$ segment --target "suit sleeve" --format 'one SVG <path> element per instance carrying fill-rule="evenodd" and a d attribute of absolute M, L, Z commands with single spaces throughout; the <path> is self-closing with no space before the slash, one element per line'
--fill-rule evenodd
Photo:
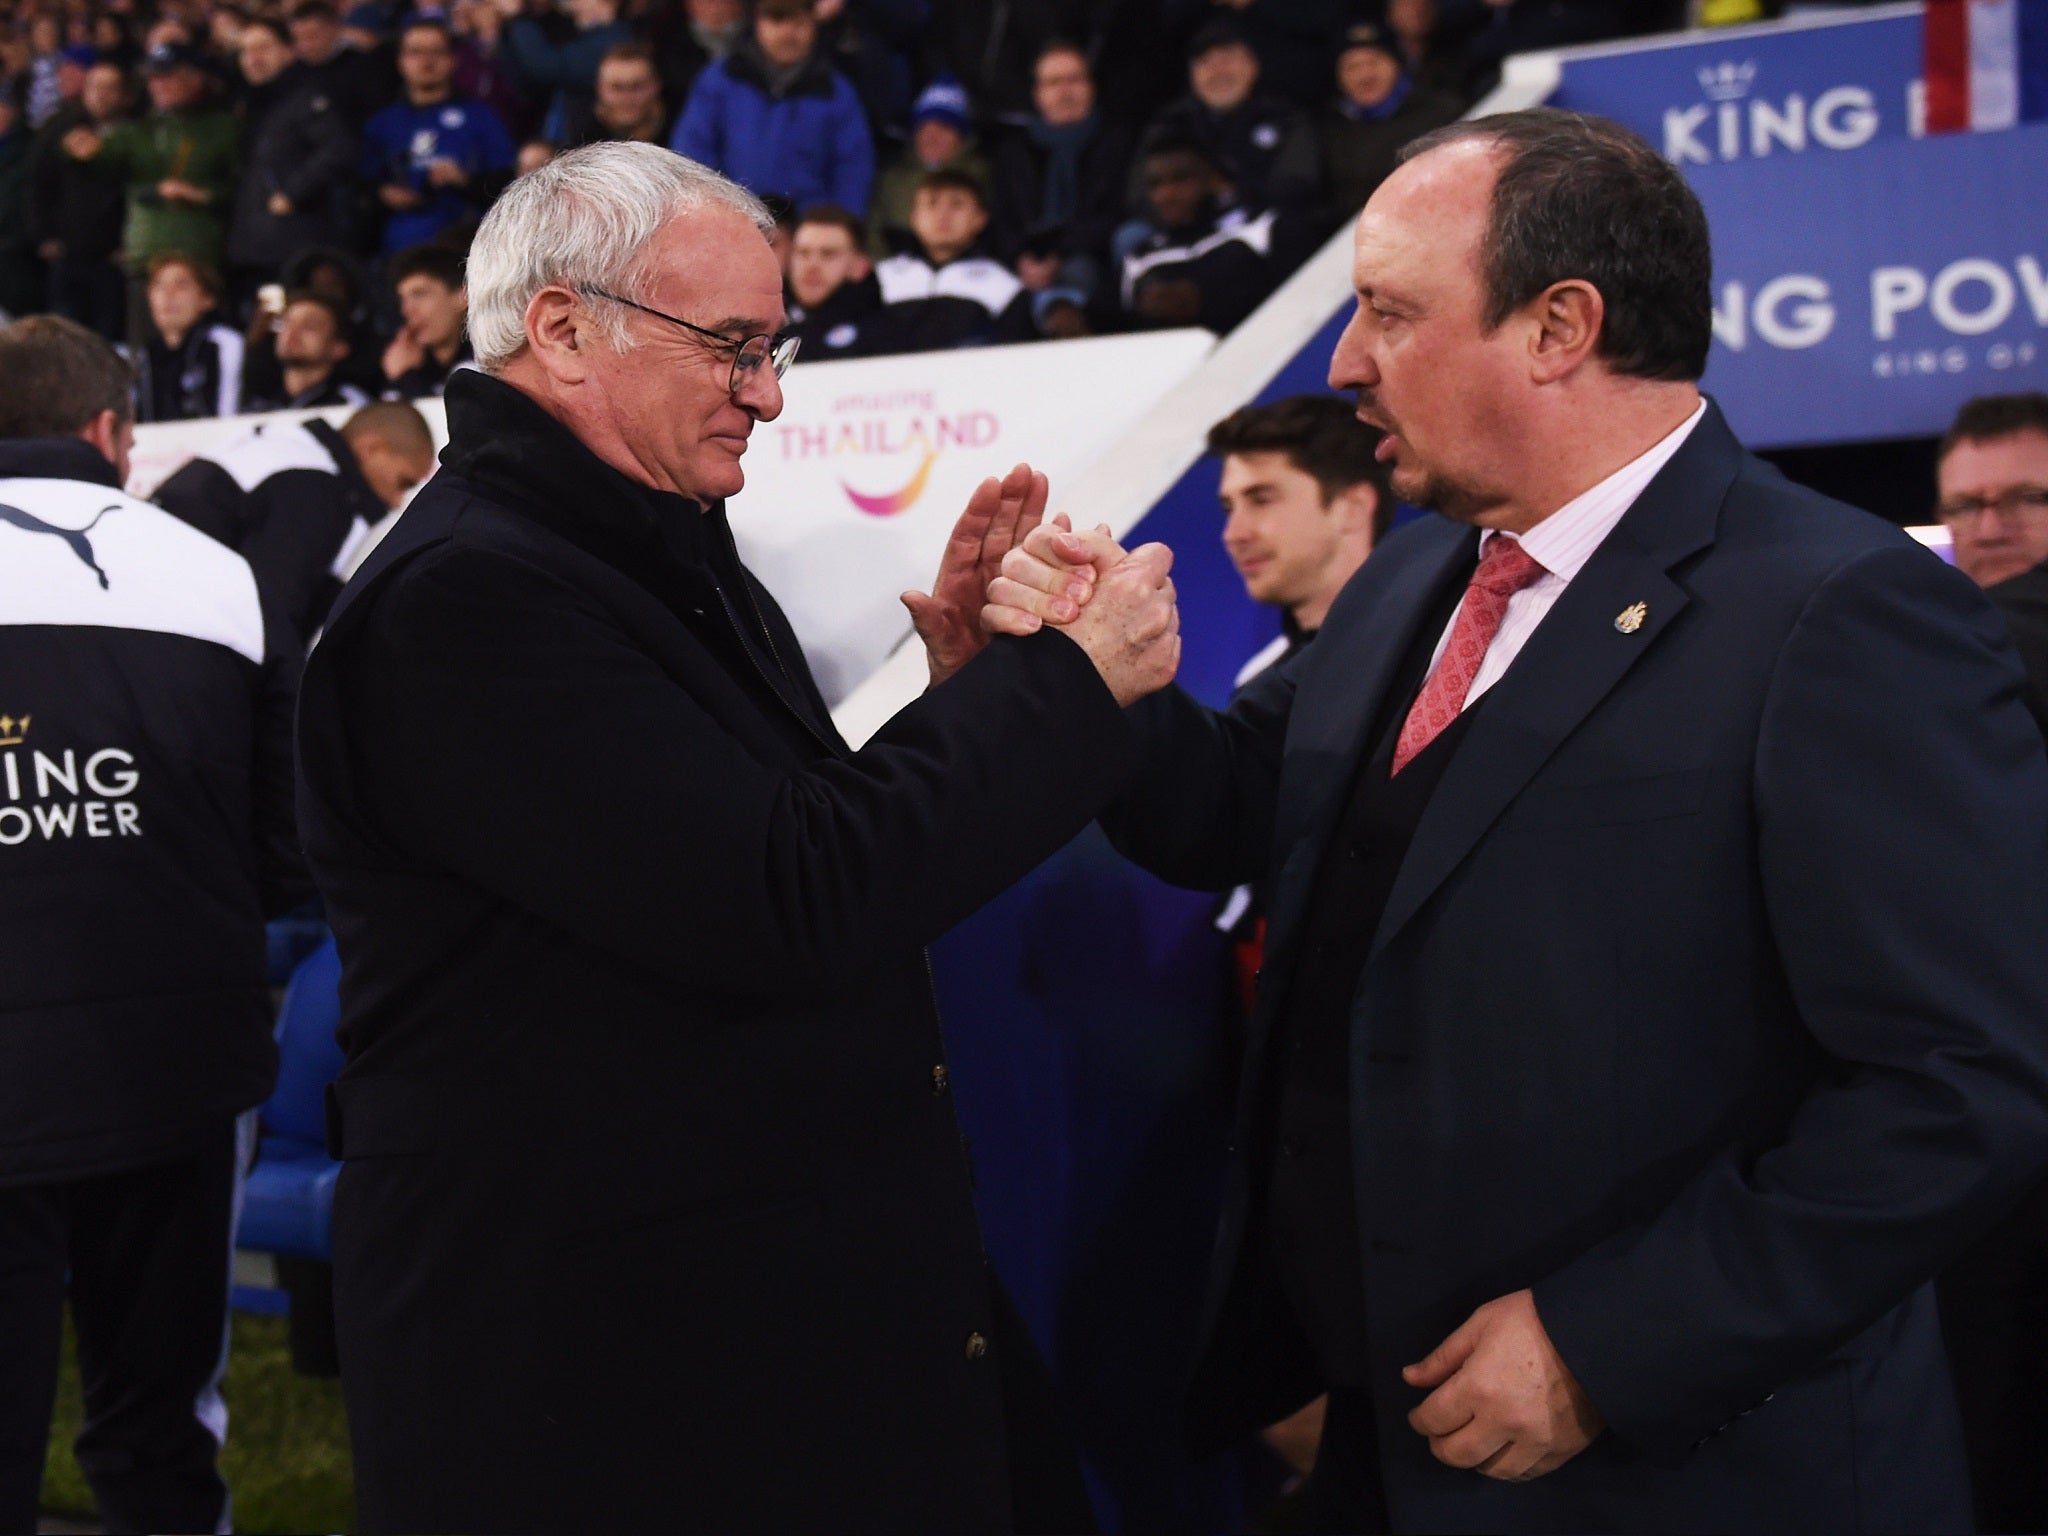
<path fill-rule="evenodd" d="M 1193 889 L 1222 890 L 1263 876 L 1271 855 L 1283 740 L 1302 653 L 1248 682 L 1224 713 L 1206 708 L 1176 686 L 1141 701 L 1126 711 L 1140 739 L 1140 765 L 1132 787 L 1110 804 L 1099 819 L 1113 844 L 1127 857 L 1170 883 Z"/>
<path fill-rule="evenodd" d="M 1533 1287 L 1539 1312 L 1559 1351 L 1616 1432 L 1655 1459 L 1672 1461 L 1895 1308 L 2017 1199 L 2048 1156 L 2048 892 L 2048 763 L 2019 699 L 2020 673 L 1989 606 L 1959 577 L 1914 549 L 1886 549 L 1850 561 L 1816 589 L 1782 653 L 1764 705 L 1754 769 L 1757 857 L 1770 933 L 1794 1004 L 1824 1063 L 1777 1144 L 1716 1159 L 1648 1224 L 1618 1235 Z"/>
<path fill-rule="evenodd" d="M 860 752 L 795 768 L 760 761 L 584 594 L 520 560 L 460 552 L 422 559 L 394 580 L 351 662 L 358 698 L 350 728 L 369 817 L 408 850 L 591 943 L 697 988 L 803 991 L 860 972 L 876 955 L 931 941 L 1076 835 L 1127 776 L 1131 740 L 1123 713 L 1080 648 L 1056 633 L 996 642 L 952 679 L 902 710 Z"/>

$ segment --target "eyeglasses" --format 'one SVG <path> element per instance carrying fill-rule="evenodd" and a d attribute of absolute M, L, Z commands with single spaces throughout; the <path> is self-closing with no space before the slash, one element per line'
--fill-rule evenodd
<path fill-rule="evenodd" d="M 763 334 L 748 336 L 737 341 L 722 333 L 704 328 L 664 312 L 604 290 L 592 288 L 582 291 L 589 295 L 627 306 L 680 326 L 733 352 L 732 368 L 728 383 L 729 392 L 736 397 L 764 364 L 772 368 L 778 381 L 785 375 L 797 356 L 800 338 L 793 336 L 778 338 Z"/>
<path fill-rule="evenodd" d="M 1991 496 L 1963 496 L 1940 505 L 1936 514 L 1943 523 L 1962 521 L 1988 511 L 1995 512 L 2002 518 L 2011 518 L 2020 514 L 2033 518 L 2048 515 L 2048 487 L 2033 485 L 2012 486 Z"/>

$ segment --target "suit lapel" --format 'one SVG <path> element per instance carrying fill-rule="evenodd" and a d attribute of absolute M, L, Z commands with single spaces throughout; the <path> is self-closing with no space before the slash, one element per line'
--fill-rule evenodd
<path fill-rule="evenodd" d="M 1668 574 L 1673 567 L 1712 542 L 1720 508 L 1744 455 L 1711 402 L 1707 414 L 1563 592 L 1495 688 L 1491 689 L 1420 821 L 1389 898 L 1371 950 L 1376 955 L 1443 883 L 1561 744 L 1646 654 L 1689 602 L 1688 593 Z M 1643 604 L 1638 627 L 1627 628 L 1621 616 Z"/>

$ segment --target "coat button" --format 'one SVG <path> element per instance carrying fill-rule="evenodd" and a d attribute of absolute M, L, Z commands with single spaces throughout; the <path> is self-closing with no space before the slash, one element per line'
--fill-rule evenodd
<path fill-rule="evenodd" d="M 967 1338 L 965 1346 L 966 1358 L 971 1361 L 983 1359 L 988 1352 L 988 1341 L 980 1332 L 971 1332 Z"/>
<path fill-rule="evenodd" d="M 944 1095 L 949 1089 L 949 1074 L 947 1068 L 943 1063 L 932 1067 L 930 1075 L 932 1090 L 935 1095 Z"/>

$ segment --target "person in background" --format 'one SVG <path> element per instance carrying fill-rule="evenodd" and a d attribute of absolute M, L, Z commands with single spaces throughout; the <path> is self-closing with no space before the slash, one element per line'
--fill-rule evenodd
<path fill-rule="evenodd" d="M 684 103 L 703 68 L 731 53 L 748 34 L 749 21 L 744 0 L 636 0 L 633 11 L 636 28 L 653 47 L 662 81 L 665 102 Z"/>
<path fill-rule="evenodd" d="M 567 27 L 560 26 L 564 17 L 547 18 L 556 25 L 552 32 L 540 17 L 527 14 L 523 0 L 495 0 L 506 19 L 503 35 L 503 58 L 529 97 L 546 103 L 540 134 L 558 145 L 571 112 L 588 110 L 593 100 L 598 67 L 608 50 L 633 38 L 632 27 L 621 18 L 618 0 L 564 0 Z"/>
<path fill-rule="evenodd" d="M 413 405 L 387 401 L 363 404 L 338 429 L 321 418 L 260 424 L 245 436 L 190 460 L 163 483 L 153 498 L 158 505 L 239 553 L 248 561 L 265 598 L 305 643 L 316 635 L 358 549 L 434 470 L 434 446 L 427 424 Z"/>
<path fill-rule="evenodd" d="M 100 160 L 121 170 L 127 184 L 127 209 L 122 247 L 130 274 L 145 273 L 157 256 L 176 251 L 217 271 L 225 247 L 225 216 L 231 204 L 240 164 L 240 129 L 232 115 L 207 105 L 207 80 L 201 55 L 189 45 L 170 43 L 153 48 L 145 59 L 144 74 L 152 111 L 146 119 L 75 127 L 62 140 L 64 151 L 76 160 Z"/>
<path fill-rule="evenodd" d="M 228 1418 L 218 1387 L 226 1357 L 236 1183 L 254 1147 L 237 1120 L 269 1095 L 277 1067 L 263 921 L 290 909 L 307 890 L 293 826 L 291 723 L 301 648 L 265 606 L 246 560 L 124 491 L 133 432 L 130 371 L 105 340 L 62 317 L 35 316 L 0 332 L 0 783 L 0 1258 L 0 1531 L 35 1532 L 68 1302 L 82 1366 L 83 1420 L 73 1446 L 106 1531 L 230 1530 L 228 1493 L 216 1465 Z"/>
<path fill-rule="evenodd" d="M 354 190 L 349 177 L 358 157 L 354 137 L 342 114 L 291 51 L 289 29 L 276 19 L 254 18 L 241 30 L 239 68 L 248 88 L 244 98 L 244 161 L 227 237 L 229 291 L 239 301 L 248 301 L 262 285 L 273 282 L 285 262 L 307 247 L 343 244 L 350 238 Z"/>
<path fill-rule="evenodd" d="M 126 177 L 118 165 L 74 158 L 62 147 L 72 129 L 83 127 L 96 136 L 105 133 L 128 110 L 129 80 L 119 65 L 103 61 L 89 68 L 79 104 L 61 110 L 38 136 L 30 174 L 28 219 L 49 272 L 48 307 L 52 312 L 79 321 L 112 342 L 125 338 L 127 296 L 121 258 L 121 239 L 126 213 Z"/>
<path fill-rule="evenodd" d="M 60 48 L 53 56 L 50 93 L 46 100 L 31 102 L 29 115 L 32 128 L 39 130 L 66 108 L 74 108 L 80 103 L 87 73 L 97 61 L 97 53 L 89 44 L 77 43 Z"/>
<path fill-rule="evenodd" d="M 602 140 L 666 143 L 672 129 L 672 118 L 663 98 L 662 82 L 650 44 L 635 40 L 612 45 L 598 66 L 594 101 L 587 107 L 569 108 L 556 145 L 564 149 Z"/>
<path fill-rule="evenodd" d="M 1126 179 L 1132 157 L 1129 131 L 1099 114 L 1091 68 L 1079 46 L 1053 41 L 1038 55 L 1033 67 L 1033 116 L 994 147 L 991 187 L 991 249 L 1004 260 L 1017 263 L 1020 277 L 1037 294 L 1057 286 L 1086 303 L 1098 293 L 1112 233 L 1123 218 Z"/>
<path fill-rule="evenodd" d="M 1407 77 L 1423 88 L 1460 96 L 1463 73 L 1462 54 L 1446 44 L 1439 30 L 1437 0 L 1388 0 L 1383 22 L 1398 44 L 1400 62 Z"/>
<path fill-rule="evenodd" d="M 338 371 L 351 354 L 346 315 L 332 300 L 304 290 L 286 295 L 283 311 L 274 318 L 273 352 L 279 385 L 272 393 L 245 389 L 243 414 L 364 405 L 369 397 L 361 388 L 342 379 Z"/>
<path fill-rule="evenodd" d="M 448 13 L 455 49 L 454 88 L 457 93 L 491 107 L 515 139 L 529 139 L 541 122 L 540 103 L 534 102 L 505 56 L 502 37 L 508 19 L 492 0 L 455 0 Z"/>
<path fill-rule="evenodd" d="M 2048 1430 L 2048 1383 L 2038 1366 L 2048 1355 L 2048 1180 L 1942 1275 L 1938 1287 L 1965 1435 L 1979 1529 L 1999 1534 L 2048 1530 L 2048 1466 L 2039 1451 Z M 1985 591 L 2006 622 L 2026 673 L 2029 708 L 2048 736 L 2048 395 L 2033 393 L 1975 398 L 1962 406 L 1937 451 L 1938 516 L 1951 534 L 1956 565 Z"/>
<path fill-rule="evenodd" d="M 818 27 L 813 0 L 759 0 L 751 38 L 699 75 L 669 144 L 677 153 L 717 170 L 759 194 L 781 194 L 799 211 L 824 201 L 864 215 L 874 174 L 873 144 L 864 113 L 852 88 L 817 50 Z"/>
<path fill-rule="evenodd" d="M 372 118 L 363 133 L 362 174 L 387 212 L 380 249 L 387 255 L 429 241 L 455 225 L 476 221 L 514 174 L 517 149 L 505 127 L 489 107 L 453 94 L 454 49 L 452 35 L 442 21 L 414 18 L 400 32 L 398 63 L 404 95 Z"/>
<path fill-rule="evenodd" d="M 885 310 L 886 339 L 876 338 L 875 351 L 920 352 L 1025 340 L 1034 336 L 1030 296 L 1014 273 L 986 252 L 981 243 L 989 218 L 981 187 L 971 176 L 942 169 L 926 173 L 913 200 L 911 239 L 905 249 L 876 265 L 875 272 Z"/>
<path fill-rule="evenodd" d="M 412 399 L 441 394 L 451 373 L 470 364 L 473 356 L 465 330 L 468 301 L 462 258 L 451 251 L 430 245 L 415 247 L 394 257 L 389 272 L 403 319 L 399 330 L 384 351 L 382 362 L 385 399 Z"/>
<path fill-rule="evenodd" d="M 11 318 L 38 310 L 47 295 L 48 280 L 29 216 L 30 176 L 35 141 L 13 84 L 0 80 L 0 312 Z"/>
<path fill-rule="evenodd" d="M 148 423 L 232 416 L 240 410 L 245 344 L 243 335 L 220 321 L 218 307 L 225 297 L 220 278 L 213 268 L 181 252 L 163 252 L 152 258 L 146 273 L 146 308 L 150 323 L 146 339 L 134 356 L 138 421 Z"/>
<path fill-rule="evenodd" d="M 304 66 L 312 83 L 323 93 L 348 126 L 353 137 L 396 92 L 388 67 L 370 55 L 346 45 L 340 10 L 329 0 L 301 0 L 289 10 L 288 25 L 295 57 Z"/>
<path fill-rule="evenodd" d="M 1322 193 L 1315 138 L 1306 113 L 1287 99 L 1259 90 L 1261 64 L 1236 22 L 1220 19 L 1204 24 L 1189 45 L 1188 94 L 1164 108 L 1152 121 L 1141 144 L 1160 134 L 1194 138 L 1206 146 L 1227 175 L 1238 199 L 1249 207 L 1313 211 Z M 1142 188 L 1133 187 L 1133 202 L 1142 204 Z"/>
<path fill-rule="evenodd" d="M 1212 20 L 1226 20 L 1239 29 L 1262 64 L 1262 76 L 1266 89 L 1305 110 L 1313 110 L 1324 94 L 1331 48 L 1353 6 L 1353 0 L 1159 0 L 1156 24 L 1162 36 L 1186 39 Z"/>
<path fill-rule="evenodd" d="M 813 13 L 820 28 L 818 50 L 834 71 L 847 81 L 861 102 L 873 141 L 899 141 L 907 131 L 915 93 L 913 61 L 924 47 L 934 0 L 816 0 Z"/>
<path fill-rule="evenodd" d="M 911 206 L 922 177 L 929 171 L 944 169 L 967 174 L 988 185 L 989 165 L 973 144 L 971 103 L 964 89 L 948 74 L 934 79 L 917 98 L 913 108 L 911 136 L 901 153 L 878 172 L 868 211 L 868 247 L 877 259 L 887 256 L 909 230 Z"/>
<path fill-rule="evenodd" d="M 1386 27 L 1363 21 L 1347 28 L 1336 62 L 1337 95 L 1320 108 L 1315 123 L 1328 190 L 1326 221 L 1333 224 L 1354 218 L 1376 188 L 1395 169 L 1402 148 L 1413 139 L 1459 118 L 1464 107 L 1456 95 L 1417 84 L 1406 71 L 1398 44 Z"/>
<path fill-rule="evenodd" d="M 823 203 L 806 212 L 796 228 L 788 274 L 791 300 L 786 331 L 801 340 L 801 355 L 807 359 L 862 356 L 887 345 L 888 326 L 880 322 L 881 291 L 865 248 L 862 222 L 849 211 Z"/>
<path fill-rule="evenodd" d="M 1161 135 L 1148 144 L 1142 163 L 1151 232 L 1123 257 L 1119 293 L 1122 323 L 1135 329 L 1199 325 L 1221 334 L 1235 328 L 1274 288 L 1286 269 L 1283 255 L 1286 239 L 1276 210 L 1255 211 L 1230 204 L 1228 180 L 1206 146 L 1192 138 Z"/>

